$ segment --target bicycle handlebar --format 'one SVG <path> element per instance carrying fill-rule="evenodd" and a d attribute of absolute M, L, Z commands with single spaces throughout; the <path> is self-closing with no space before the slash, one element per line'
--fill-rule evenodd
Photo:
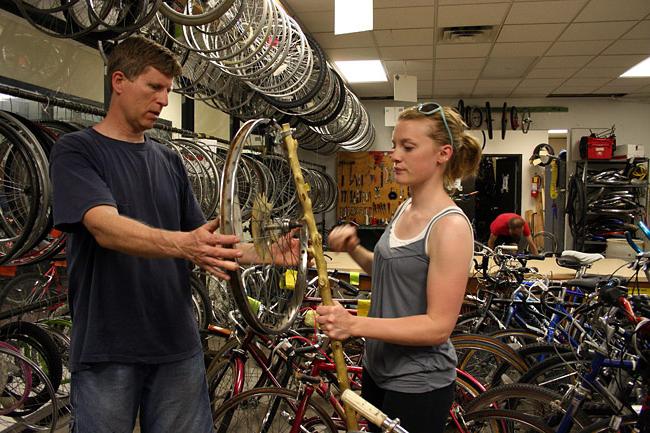
<path fill-rule="evenodd" d="M 353 409 L 377 426 L 381 427 L 384 432 L 408 433 L 404 428 L 399 425 L 399 420 L 397 419 L 393 420 L 373 405 L 351 390 L 347 389 L 341 394 L 341 400 L 353 407 Z"/>

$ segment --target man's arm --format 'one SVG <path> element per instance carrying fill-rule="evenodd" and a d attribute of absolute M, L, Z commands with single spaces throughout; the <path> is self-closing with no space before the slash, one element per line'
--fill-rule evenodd
<path fill-rule="evenodd" d="M 238 237 L 218 234 L 213 232 L 218 228 L 218 220 L 214 220 L 190 232 L 172 231 L 154 228 L 119 214 L 116 208 L 108 205 L 102 205 L 91 208 L 84 216 L 82 222 L 100 246 L 127 254 L 149 258 L 182 258 L 190 261 L 220 278 L 228 279 L 228 275 L 223 270 L 236 270 L 239 266 L 233 259 L 241 257 L 242 253 L 238 250 L 221 246 L 235 244 L 239 241 Z"/>
<path fill-rule="evenodd" d="M 538 254 L 538 250 L 537 247 L 532 238 L 533 237 L 529 235 L 525 237 L 528 244 L 529 250 L 531 253 L 536 255 Z"/>
<path fill-rule="evenodd" d="M 488 241 L 487 246 L 492 250 L 494 249 L 497 237 L 497 236 L 491 233 L 489 238 Z"/>

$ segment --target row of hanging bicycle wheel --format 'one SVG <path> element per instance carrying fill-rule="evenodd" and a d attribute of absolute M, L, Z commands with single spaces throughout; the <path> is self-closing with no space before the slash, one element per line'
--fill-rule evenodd
<path fill-rule="evenodd" d="M 58 253 L 63 246 L 65 238 L 64 234 L 52 228 L 51 195 L 48 166 L 48 155 L 57 138 L 62 134 L 79 130 L 86 126 L 69 122 L 53 121 L 34 122 L 11 113 L 0 111 L 0 264 L 21 265 L 47 259 Z M 245 156 L 238 180 L 238 197 L 244 219 L 249 218 L 253 205 L 254 198 L 263 194 L 273 210 L 273 215 L 278 217 L 291 216 L 297 205 L 288 164 L 284 158 L 274 155 L 261 155 L 250 153 Z M 207 218 L 214 218 L 219 204 L 219 186 L 227 150 L 195 140 L 179 139 L 169 141 L 158 139 L 181 155 L 191 181 L 194 192 Z M 319 170 L 304 167 L 303 174 L 311 186 L 315 213 L 330 211 L 336 202 L 337 190 L 335 181 L 327 174 Z"/>
<path fill-rule="evenodd" d="M 288 119 L 295 115 L 294 127 L 301 129 L 297 136 L 301 147 L 321 153 L 332 153 L 339 149 L 350 151 L 365 151 L 374 141 L 375 131 L 363 106 L 327 61 L 323 51 L 316 41 L 303 33 L 299 25 L 272 0 L 233 0 L 184 2 L 168 0 L 142 0 L 130 2 L 111 0 L 14 0 L 24 17 L 37 28 L 52 36 L 77 38 L 91 32 L 98 39 L 114 40 L 138 32 L 170 48 L 183 66 L 183 74 L 175 82 L 175 91 L 244 120 L 263 117 Z"/>

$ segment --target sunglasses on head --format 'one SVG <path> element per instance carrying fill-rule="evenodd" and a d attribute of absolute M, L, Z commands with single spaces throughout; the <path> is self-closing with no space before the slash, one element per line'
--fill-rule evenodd
<path fill-rule="evenodd" d="M 437 103 L 433 102 L 429 102 L 425 103 L 421 103 L 416 106 L 417 111 L 427 116 L 435 114 L 436 112 L 440 112 L 442 120 L 449 138 L 452 148 L 455 148 L 452 135 L 447 122 L 444 112 L 443 107 Z"/>

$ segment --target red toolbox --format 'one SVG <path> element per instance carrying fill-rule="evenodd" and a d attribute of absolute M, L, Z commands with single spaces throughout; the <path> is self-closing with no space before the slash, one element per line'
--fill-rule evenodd
<path fill-rule="evenodd" d="M 580 154 L 582 159 L 597 159 L 595 160 L 604 159 L 612 159 L 616 141 L 615 137 L 600 138 L 600 137 L 583 136 L 580 140 Z"/>

